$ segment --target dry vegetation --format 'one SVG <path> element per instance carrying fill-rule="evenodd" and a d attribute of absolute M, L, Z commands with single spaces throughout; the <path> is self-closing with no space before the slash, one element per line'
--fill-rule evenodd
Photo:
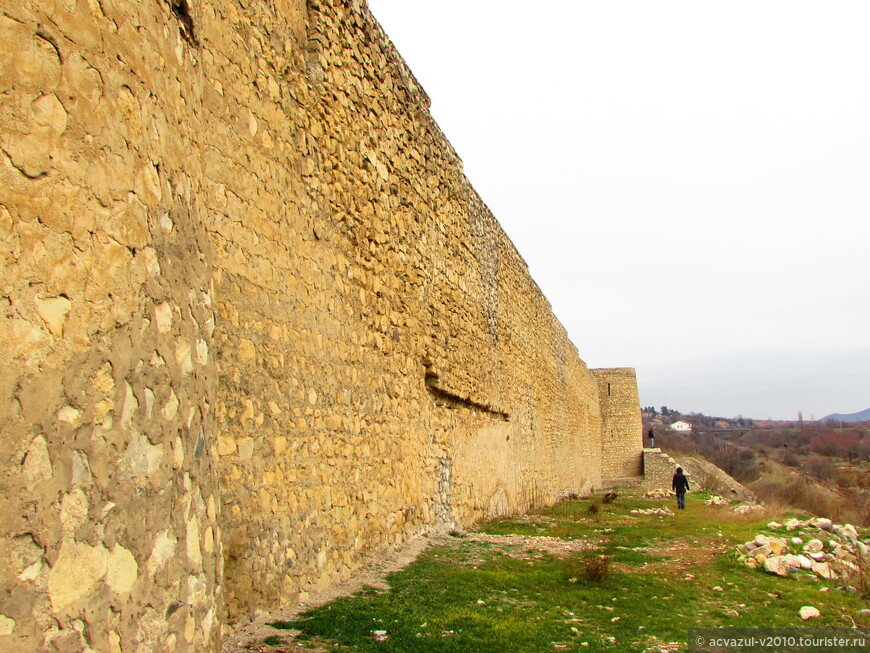
<path fill-rule="evenodd" d="M 744 426 L 717 427 L 715 419 L 704 416 L 692 416 L 685 419 L 696 425 L 692 433 L 680 433 L 665 429 L 659 431 L 657 443 L 671 455 L 702 455 L 752 490 L 763 501 L 785 507 L 791 507 L 836 520 L 865 526 L 870 524 L 870 426 L 863 422 L 855 425 L 785 423 L 758 425 L 744 422 Z"/>

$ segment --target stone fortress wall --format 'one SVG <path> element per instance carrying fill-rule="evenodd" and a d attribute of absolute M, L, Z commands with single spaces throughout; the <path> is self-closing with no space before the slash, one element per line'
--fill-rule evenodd
<path fill-rule="evenodd" d="M 0 98 L 0 316 L 0 456 L 0 646 L 3 650 L 216 651 L 222 627 L 341 581 L 370 558 L 426 531 L 466 526 L 483 517 L 520 512 L 599 487 L 607 477 L 639 473 L 642 441 L 637 391 L 632 370 L 588 370 L 513 245 L 462 174 L 462 164 L 428 113 L 429 100 L 361 0 L 142 0 L 0 0 Z"/>

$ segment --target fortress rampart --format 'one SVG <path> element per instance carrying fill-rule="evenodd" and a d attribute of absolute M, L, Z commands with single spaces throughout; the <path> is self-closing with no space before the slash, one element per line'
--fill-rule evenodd
<path fill-rule="evenodd" d="M 4 273 L 0 283 L 0 456 L 0 648 L 6 650 L 217 651 L 223 626 L 344 580 L 366 560 L 426 531 L 470 524 L 483 517 L 522 512 L 640 471 L 641 425 L 633 370 L 588 370 L 516 250 L 462 173 L 461 162 L 428 114 L 427 97 L 362 1 L 316 0 L 142 0 L 0 0 L 0 251 Z"/>

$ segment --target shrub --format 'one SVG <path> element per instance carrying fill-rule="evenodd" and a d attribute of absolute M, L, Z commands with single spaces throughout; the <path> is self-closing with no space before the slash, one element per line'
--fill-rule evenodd
<path fill-rule="evenodd" d="M 830 480 L 834 478 L 836 471 L 833 465 L 829 459 L 823 456 L 813 455 L 808 458 L 805 463 L 805 469 L 810 474 L 824 480 Z"/>
<path fill-rule="evenodd" d="M 785 485 L 772 481 L 753 484 L 752 489 L 762 501 L 779 505 L 785 505 L 817 515 L 837 520 L 843 518 L 843 506 L 806 478 L 796 478 Z"/>
<path fill-rule="evenodd" d="M 610 570 L 610 556 L 603 554 L 588 554 L 583 557 L 583 577 L 587 580 L 595 582 L 600 582 L 608 577 Z"/>
<path fill-rule="evenodd" d="M 786 465 L 797 468 L 800 468 L 801 464 L 800 458 L 794 453 L 790 451 L 786 451 L 782 454 L 782 458 L 781 462 Z"/>
<path fill-rule="evenodd" d="M 576 555 L 566 559 L 565 564 L 565 572 L 571 582 L 576 582 L 581 579 L 593 582 L 600 582 L 604 580 L 609 576 L 610 568 L 611 556 L 606 554 L 593 551 L 588 551 L 580 555 Z"/>
<path fill-rule="evenodd" d="M 758 462 L 753 451 L 743 447 L 737 447 L 727 443 L 719 442 L 706 438 L 699 451 L 705 458 L 739 481 L 746 482 L 757 479 L 760 475 Z"/>
<path fill-rule="evenodd" d="M 864 554 L 857 551 L 857 569 L 851 572 L 845 579 L 847 584 L 855 588 L 860 596 L 865 599 L 870 598 L 870 554 Z"/>

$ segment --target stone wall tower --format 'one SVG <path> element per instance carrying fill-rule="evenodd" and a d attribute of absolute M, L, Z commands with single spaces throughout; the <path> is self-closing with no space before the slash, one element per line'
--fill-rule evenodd
<path fill-rule="evenodd" d="M 602 480 L 608 480 L 642 475 L 642 453 L 643 443 L 642 424 L 635 370 L 631 368 L 601 368 L 590 370 L 598 381 L 601 413 L 602 417 Z"/>

